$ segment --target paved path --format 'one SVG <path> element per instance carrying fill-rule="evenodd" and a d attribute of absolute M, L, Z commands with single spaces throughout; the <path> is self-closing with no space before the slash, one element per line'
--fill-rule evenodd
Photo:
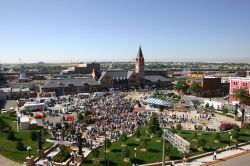
<path fill-rule="evenodd" d="M 250 153 L 246 154 L 232 159 L 226 160 L 228 161 L 220 162 L 219 163 L 212 165 L 215 166 L 249 166 L 250 164 Z"/>
<path fill-rule="evenodd" d="M 179 164 L 175 164 L 175 166 L 199 166 L 207 164 L 211 162 L 214 162 L 213 157 L 213 155 L 209 155 L 209 156 L 194 160 L 189 163 L 184 163 L 186 164 L 181 163 Z M 221 159 L 226 158 L 230 156 L 236 155 L 240 153 L 244 152 L 244 150 L 248 150 L 250 149 L 250 145 L 245 145 L 247 146 L 239 147 L 243 149 L 231 150 L 226 151 L 219 153 L 217 153 L 217 160 L 219 161 Z M 225 161 L 220 162 L 222 163 Z M 241 166 L 240 164 L 239 166 Z"/>
<path fill-rule="evenodd" d="M 0 165 L 3 166 L 22 166 L 22 164 L 20 164 L 8 159 L 5 157 L 1 155 L 0 156 Z"/>

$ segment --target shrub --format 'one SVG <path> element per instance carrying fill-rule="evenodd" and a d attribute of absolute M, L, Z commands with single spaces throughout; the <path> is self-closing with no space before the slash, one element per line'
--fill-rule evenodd
<path fill-rule="evenodd" d="M 97 149 L 93 149 L 91 153 L 91 154 L 95 159 L 99 157 L 100 153 L 101 152 Z"/>
<path fill-rule="evenodd" d="M 60 151 L 53 159 L 54 161 L 62 163 L 63 162 L 70 158 L 71 154 L 70 156 L 70 150 L 63 145 L 60 146 Z"/>
<path fill-rule="evenodd" d="M 176 128 L 178 132 L 179 131 L 182 130 L 182 125 L 181 124 L 177 124 Z"/>
<path fill-rule="evenodd" d="M 227 113 L 229 112 L 228 109 L 225 108 L 221 111 L 226 114 Z"/>
<path fill-rule="evenodd" d="M 220 140 L 220 138 L 221 138 L 219 133 L 215 133 L 215 140 Z"/>
<path fill-rule="evenodd" d="M 205 145 L 206 144 L 206 140 L 202 138 L 200 139 L 198 139 L 197 144 L 198 147 L 202 147 L 202 149 Z"/>
<path fill-rule="evenodd" d="M 141 135 L 141 133 L 139 129 L 137 129 L 135 133 L 135 136 L 139 138 Z"/>
<path fill-rule="evenodd" d="M 146 139 L 142 139 L 140 142 L 140 146 L 145 148 L 147 144 L 147 140 Z"/>
<path fill-rule="evenodd" d="M 16 138 L 14 134 L 14 131 L 13 130 L 9 130 L 8 134 L 7 135 L 7 139 L 10 140 L 15 140 Z"/>
<path fill-rule="evenodd" d="M 196 139 L 197 137 L 197 133 L 193 133 L 191 136 L 192 139 Z"/>
<path fill-rule="evenodd" d="M 36 141 L 37 139 L 37 133 L 34 131 L 33 130 L 30 134 L 30 137 L 32 141 Z"/>
<path fill-rule="evenodd" d="M 233 131 L 236 132 L 240 132 L 240 129 L 238 125 L 234 124 L 233 127 Z"/>
<path fill-rule="evenodd" d="M 126 148 L 122 150 L 122 157 L 126 158 L 129 157 L 130 152 L 128 148 Z"/>
<path fill-rule="evenodd" d="M 234 130 L 232 134 L 233 138 L 237 139 L 239 137 L 239 133 L 235 131 Z"/>
<path fill-rule="evenodd" d="M 122 134 L 121 135 L 119 139 L 124 142 L 126 142 L 128 138 L 127 136 L 128 135 L 124 133 Z"/>
<path fill-rule="evenodd" d="M 160 130 L 157 131 L 156 134 L 158 137 L 161 137 L 163 132 L 161 128 Z"/>
<path fill-rule="evenodd" d="M 16 144 L 16 149 L 20 151 L 26 150 L 25 149 L 25 148 L 23 143 L 19 138 Z"/>
<path fill-rule="evenodd" d="M 198 125 L 197 130 L 201 131 L 203 127 L 200 125 Z"/>
<path fill-rule="evenodd" d="M 106 147 L 109 148 L 111 147 L 111 143 L 110 139 L 106 139 Z"/>

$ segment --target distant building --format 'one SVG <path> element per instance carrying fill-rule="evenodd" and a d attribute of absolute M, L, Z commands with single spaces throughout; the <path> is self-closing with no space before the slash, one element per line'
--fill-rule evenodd
<path fill-rule="evenodd" d="M 94 69 L 98 71 L 100 71 L 100 64 L 98 63 L 87 63 L 85 64 L 79 64 L 79 65 L 75 67 L 71 67 L 66 70 L 62 70 L 61 74 L 65 75 L 78 74 L 91 74 L 93 70 Z"/>
<path fill-rule="evenodd" d="M 29 78 L 27 78 L 25 73 L 21 73 L 19 79 L 18 77 L 19 82 L 28 82 L 29 80 Z"/>
<path fill-rule="evenodd" d="M 164 77 L 168 77 L 168 71 L 164 69 L 146 69 L 144 70 L 145 76 L 151 76 L 158 75 Z"/>
<path fill-rule="evenodd" d="M 78 93 L 87 92 L 92 90 L 95 91 L 100 89 L 100 85 L 98 81 L 97 81 L 92 78 L 80 78 L 76 79 L 60 79 L 50 80 L 44 85 L 40 87 L 40 94 L 41 96 L 46 95 L 47 92 L 48 94 L 55 91 L 56 95 L 65 95 L 69 94 Z"/>
<path fill-rule="evenodd" d="M 101 74 L 101 75 L 98 80 L 102 88 L 111 88 L 124 89 L 128 89 L 132 87 L 136 87 L 139 85 L 138 78 L 134 71 L 118 70 L 109 70 L 107 71 L 103 71 Z"/>
<path fill-rule="evenodd" d="M 230 101 L 239 101 L 239 99 L 237 99 L 234 95 L 234 90 L 237 89 L 242 88 L 246 88 L 246 89 L 249 95 L 250 93 L 250 77 L 230 77 Z M 250 101 L 244 101 L 248 104 L 250 104 Z"/>
<path fill-rule="evenodd" d="M 186 82 L 189 86 L 190 85 L 194 82 L 200 83 L 199 84 L 201 88 L 200 95 L 200 96 L 205 97 L 220 97 L 224 94 L 222 94 L 222 89 L 221 78 L 215 77 L 208 77 L 203 74 L 199 73 L 191 73 L 186 75 Z"/>
<path fill-rule="evenodd" d="M 9 100 L 11 99 L 15 99 L 26 98 L 30 97 L 30 89 L 28 88 L 1 88 L 0 90 L 3 96 L 4 94 L 5 98 L 5 99 Z"/>
<path fill-rule="evenodd" d="M 148 76 L 145 76 L 145 85 L 149 86 L 162 87 L 167 87 L 172 85 L 173 78 L 172 80 L 172 78 L 168 78 L 158 75 L 152 75 Z"/>

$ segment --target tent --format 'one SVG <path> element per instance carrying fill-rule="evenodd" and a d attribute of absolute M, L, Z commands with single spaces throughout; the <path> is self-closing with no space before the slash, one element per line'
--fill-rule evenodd
<path fill-rule="evenodd" d="M 143 101 L 146 103 L 153 104 L 163 106 L 171 106 L 172 104 L 168 101 L 155 98 L 148 98 Z"/>

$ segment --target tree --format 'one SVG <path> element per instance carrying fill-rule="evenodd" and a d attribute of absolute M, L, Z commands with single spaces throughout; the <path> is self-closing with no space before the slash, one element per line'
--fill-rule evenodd
<path fill-rule="evenodd" d="M 127 139 L 127 135 L 128 134 L 124 133 L 122 134 L 121 134 L 119 139 L 124 142 L 126 142 L 128 138 Z"/>
<path fill-rule="evenodd" d="M 139 138 L 141 135 L 141 133 L 139 129 L 137 129 L 135 133 L 135 136 Z"/>
<path fill-rule="evenodd" d="M 13 130 L 9 130 L 7 135 L 7 139 L 10 140 L 15 140 L 16 138 L 14 134 L 14 131 Z"/>
<path fill-rule="evenodd" d="M 250 96 L 246 88 L 237 88 L 239 89 L 234 89 L 234 96 L 238 99 L 241 101 L 239 102 L 243 102 L 250 99 Z"/>
<path fill-rule="evenodd" d="M 234 126 L 233 124 L 233 131 L 236 132 L 240 132 L 240 130 L 239 126 L 235 124 Z"/>
<path fill-rule="evenodd" d="M 16 149 L 20 151 L 25 150 L 25 148 L 23 142 L 22 143 L 21 139 L 18 139 L 17 143 L 16 144 Z"/>
<path fill-rule="evenodd" d="M 178 81 L 176 85 L 174 87 L 175 90 L 180 91 L 184 91 L 185 92 L 188 88 L 188 86 L 185 81 L 179 80 L 181 81 Z"/>
<path fill-rule="evenodd" d="M 37 133 L 34 131 L 33 130 L 30 134 L 30 136 L 31 140 L 36 141 L 37 141 Z"/>
<path fill-rule="evenodd" d="M 179 122 L 176 126 L 177 131 L 178 131 L 182 130 L 182 126 Z"/>
<path fill-rule="evenodd" d="M 206 112 L 210 111 L 210 107 L 208 103 L 206 103 L 205 106 L 205 110 Z"/>
<path fill-rule="evenodd" d="M 100 153 L 100 151 L 99 150 L 95 148 L 96 149 L 93 149 L 91 153 L 94 158 L 97 159 L 99 157 Z"/>
<path fill-rule="evenodd" d="M 106 139 L 106 147 L 109 148 L 111 147 L 111 143 L 110 139 Z M 104 141 L 104 143 L 105 143 L 105 142 Z"/>
<path fill-rule="evenodd" d="M 122 157 L 126 158 L 129 157 L 130 152 L 128 148 L 126 146 L 126 148 L 122 150 Z"/>
<path fill-rule="evenodd" d="M 150 133 L 152 134 L 156 134 L 158 130 L 159 132 L 161 130 L 158 118 L 156 114 L 157 113 L 152 113 L 152 115 L 150 119 L 149 126 L 148 128 Z"/>
<path fill-rule="evenodd" d="M 198 100 L 192 100 L 192 102 L 194 106 L 194 107 L 197 111 L 198 106 L 200 105 L 200 101 Z"/>
<path fill-rule="evenodd" d="M 201 87 L 199 83 L 195 81 L 194 80 L 190 86 L 189 85 L 188 91 L 193 94 L 198 95 L 200 93 Z"/>
<path fill-rule="evenodd" d="M 237 139 L 239 136 L 239 132 L 235 131 L 233 131 L 232 134 L 233 138 Z"/>

